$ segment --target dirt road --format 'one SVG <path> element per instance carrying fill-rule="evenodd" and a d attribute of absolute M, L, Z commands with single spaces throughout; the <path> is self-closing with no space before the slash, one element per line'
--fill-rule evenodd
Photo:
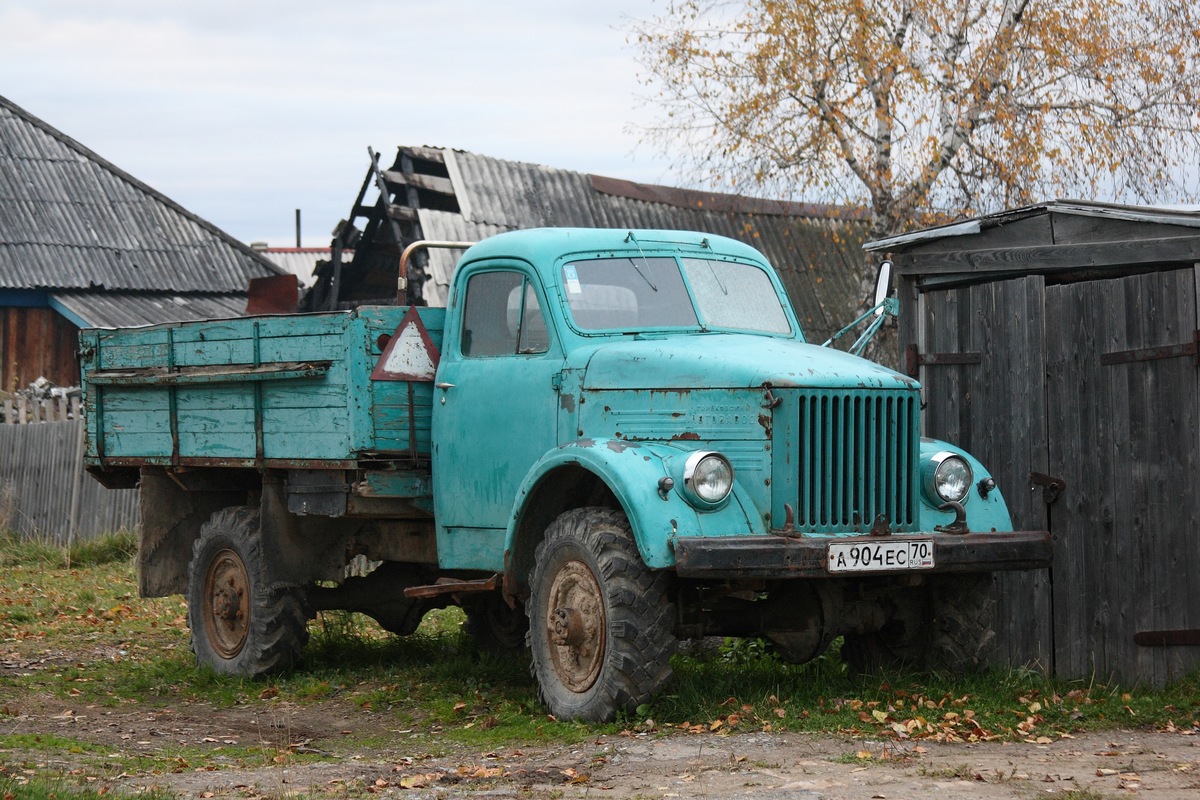
<path fill-rule="evenodd" d="M 811 734 L 638 732 L 600 737 L 579 745 L 526 746 L 486 752 L 443 744 L 434 734 L 394 729 L 385 714 L 348 715 L 345 709 L 322 705 L 216 708 L 188 704 L 179 708 L 126 710 L 66 704 L 54 699 L 37 708 L 9 709 L 0 718 L 0 734 L 25 734 L 83 744 L 61 749 L 0 750 L 0 764 L 11 774 L 63 774 L 129 794 L 145 787 L 169 788 L 184 798 L 368 797 L 609 798 L 821 798 L 853 800 L 931 797 L 964 798 L 1027 798 L 1054 795 L 1097 800 L 1145 793 L 1156 800 L 1200 799 L 1200 736 L 1191 731 L 1170 733 L 1127 730 L 1063 738 L 1048 744 L 867 741 Z"/>

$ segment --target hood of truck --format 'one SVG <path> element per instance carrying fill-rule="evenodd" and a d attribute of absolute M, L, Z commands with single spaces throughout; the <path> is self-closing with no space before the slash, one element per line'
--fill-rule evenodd
<path fill-rule="evenodd" d="M 917 387 L 917 381 L 876 363 L 836 350 L 791 340 L 744 334 L 683 334 L 622 340 L 598 345 L 588 360 L 582 388 L 590 390 L 730 388 L 756 388 L 768 384 L 774 387 L 878 389 L 900 389 Z"/>

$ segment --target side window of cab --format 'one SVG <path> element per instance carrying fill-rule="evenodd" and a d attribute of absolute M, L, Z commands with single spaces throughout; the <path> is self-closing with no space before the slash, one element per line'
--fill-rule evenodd
<path fill-rule="evenodd" d="M 462 356 L 467 357 L 493 357 L 511 355 L 531 355 L 547 352 L 549 345 L 549 335 L 544 315 L 538 302 L 536 291 L 528 278 L 518 271 L 489 271 L 471 275 L 467 282 L 460 340 Z"/>

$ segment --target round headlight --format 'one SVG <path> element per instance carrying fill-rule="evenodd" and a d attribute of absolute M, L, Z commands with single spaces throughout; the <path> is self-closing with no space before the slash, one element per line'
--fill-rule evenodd
<path fill-rule="evenodd" d="M 930 499 L 946 502 L 962 502 L 968 495 L 973 482 L 973 472 L 967 461 L 959 455 L 949 452 L 939 452 L 930 460 L 925 469 L 925 487 Z"/>
<path fill-rule="evenodd" d="M 685 464 L 684 471 L 684 485 L 689 495 L 701 504 L 709 506 L 714 506 L 724 502 L 731 492 L 733 483 L 733 468 L 727 459 L 718 453 L 707 451 L 700 451 L 690 455 Z"/>

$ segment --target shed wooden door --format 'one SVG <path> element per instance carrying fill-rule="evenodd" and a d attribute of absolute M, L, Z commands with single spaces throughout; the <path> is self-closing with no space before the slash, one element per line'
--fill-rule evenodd
<path fill-rule="evenodd" d="M 1059 676 L 1109 678 L 1161 685 L 1200 665 L 1200 647 L 1140 646 L 1133 639 L 1138 632 L 1200 630 L 1200 489 L 1196 464 L 1200 439 L 1198 367 L 1194 351 L 1198 320 L 1195 270 L 1188 269 L 1046 287 L 1046 384 L 1049 427 L 1049 470 L 1066 481 L 1067 489 L 1050 511 L 1055 544 L 1054 589 L 1056 668 Z"/>
<path fill-rule="evenodd" d="M 1200 666 L 1200 646 L 1138 646 L 1134 635 L 1150 631 L 1196 631 L 1200 626 L 1200 370 L 1193 355 L 1198 327 L 1196 270 L 1188 269 L 1047 286 L 1040 275 L 921 294 L 915 327 L 926 410 L 925 435 L 955 441 L 975 453 L 996 475 L 1018 528 L 1049 528 L 1055 545 L 1052 571 L 997 576 L 999 662 L 1017 665 L 1033 662 L 1064 677 L 1162 684 Z M 1050 506 L 1041 486 L 1029 484 L 1030 472 L 1062 479 L 1066 487 Z"/>
<path fill-rule="evenodd" d="M 1038 275 L 978 286 L 929 292 L 920 296 L 917 320 L 917 350 L 923 362 L 918 372 L 923 388 L 925 435 L 956 443 L 981 459 L 996 478 L 1018 529 L 1042 530 L 1048 527 L 1047 510 L 1040 492 L 1030 491 L 1029 473 L 1045 473 L 1047 458 L 1044 371 L 1044 280 Z M 997 661 L 1012 664 L 1037 664 L 1052 669 L 1051 590 L 1049 570 L 996 574 L 994 590 L 997 601 Z"/>

